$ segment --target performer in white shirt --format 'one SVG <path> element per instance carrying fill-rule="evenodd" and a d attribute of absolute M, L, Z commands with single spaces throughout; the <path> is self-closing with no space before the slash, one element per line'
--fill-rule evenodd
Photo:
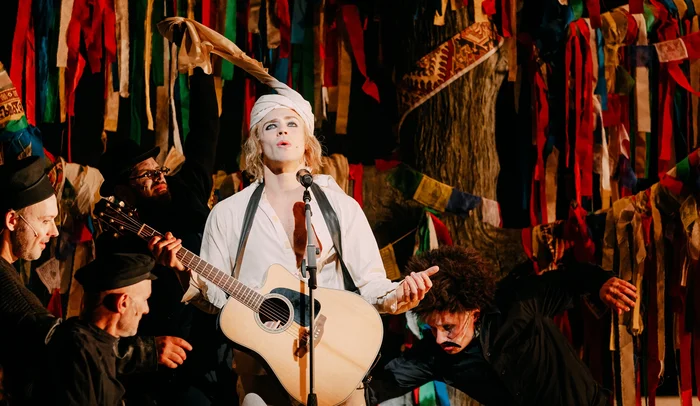
<path fill-rule="evenodd" d="M 314 118 L 310 104 L 299 94 L 282 83 L 271 84 L 277 94 L 261 96 L 251 111 L 250 136 L 244 147 L 246 170 L 257 180 L 249 187 L 217 204 L 211 212 L 206 223 L 200 255 L 206 261 L 219 269 L 231 272 L 234 268 L 242 226 L 248 203 L 256 188 L 264 188 L 243 254 L 241 266 L 234 277 L 251 288 L 262 287 L 269 266 L 278 263 L 300 278 L 300 265 L 305 253 L 307 239 L 304 218 L 303 187 L 296 179 L 297 172 L 304 168 L 313 171 L 321 167 L 321 145 L 313 134 Z M 438 271 L 437 267 L 409 275 L 399 283 L 387 279 L 377 244 L 365 215 L 357 202 L 342 191 L 329 175 L 314 175 L 314 181 L 325 193 L 339 220 L 343 260 L 360 294 L 381 313 L 402 313 L 416 306 L 432 285 L 429 277 Z M 343 274 L 331 236 L 316 199 L 312 197 L 312 229 L 321 254 L 317 256 L 318 287 L 344 289 Z M 235 357 L 236 369 L 239 376 L 238 389 L 241 400 L 247 393 L 256 392 L 269 404 L 278 404 L 280 398 L 270 383 L 271 376 L 265 376 L 261 367 L 251 357 L 238 352 Z M 192 271 L 189 288 L 184 299 L 188 301 L 202 297 L 220 309 L 227 301 L 226 293 Z M 175 257 L 182 243 L 168 232 L 165 239 L 154 238 L 150 244 L 159 262 L 180 270 L 187 270 Z M 358 390 L 347 404 L 364 404 L 363 392 Z"/>

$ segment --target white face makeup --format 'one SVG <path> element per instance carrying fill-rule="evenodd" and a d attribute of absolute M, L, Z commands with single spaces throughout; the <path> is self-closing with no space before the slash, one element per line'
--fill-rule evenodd
<path fill-rule="evenodd" d="M 284 108 L 279 108 L 271 111 L 262 119 L 259 136 L 263 152 L 263 161 L 268 168 L 272 169 L 289 166 L 295 168 L 303 163 L 305 148 L 305 134 L 303 121 L 297 113 L 290 109 Z"/>

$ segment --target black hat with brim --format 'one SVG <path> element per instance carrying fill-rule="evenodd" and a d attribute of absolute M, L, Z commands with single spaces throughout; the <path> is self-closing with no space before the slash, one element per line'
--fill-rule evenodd
<path fill-rule="evenodd" d="M 130 140 L 124 140 L 108 146 L 106 152 L 102 156 L 98 164 L 98 168 L 103 176 L 104 181 L 100 188 L 100 194 L 103 196 L 110 196 L 114 194 L 114 189 L 119 183 L 123 182 L 125 178 L 135 165 L 147 159 L 156 157 L 160 152 L 160 147 L 155 147 L 150 149 L 142 147 Z"/>
<path fill-rule="evenodd" d="M 74 278 L 81 284 L 86 292 L 102 292 L 121 288 L 134 285 L 144 280 L 154 280 L 158 278 L 151 273 L 155 263 L 154 259 L 150 255 L 127 253 L 114 253 L 101 256 L 92 262 L 77 271 Z"/>
<path fill-rule="evenodd" d="M 18 210 L 43 201 L 55 194 L 54 189 L 46 173 L 45 166 L 45 162 L 44 157 L 32 156 L 27 158 L 19 160 L 11 161 L 0 167 L 0 207 L 3 211 L 11 209 Z"/>

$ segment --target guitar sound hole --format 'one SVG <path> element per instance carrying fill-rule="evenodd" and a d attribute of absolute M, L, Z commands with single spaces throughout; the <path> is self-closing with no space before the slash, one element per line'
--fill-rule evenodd
<path fill-rule="evenodd" d="M 286 326 L 290 319 L 290 310 L 288 304 L 281 298 L 274 297 L 270 298 L 266 298 L 263 302 L 260 307 L 259 315 L 261 323 L 266 327 L 273 330 L 279 329 Z"/>

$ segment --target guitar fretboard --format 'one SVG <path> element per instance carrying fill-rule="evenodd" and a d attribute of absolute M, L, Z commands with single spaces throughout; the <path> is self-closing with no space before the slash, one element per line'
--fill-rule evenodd
<path fill-rule="evenodd" d="M 263 296 L 254 290 L 248 287 L 236 279 L 203 260 L 198 256 L 190 251 L 182 247 L 176 255 L 181 262 L 186 267 L 202 276 L 226 292 L 235 299 L 255 311 L 259 311 L 260 307 L 264 300 Z M 154 236 L 162 236 L 161 233 L 147 225 L 143 224 L 136 234 L 144 240 L 149 240 Z"/>

